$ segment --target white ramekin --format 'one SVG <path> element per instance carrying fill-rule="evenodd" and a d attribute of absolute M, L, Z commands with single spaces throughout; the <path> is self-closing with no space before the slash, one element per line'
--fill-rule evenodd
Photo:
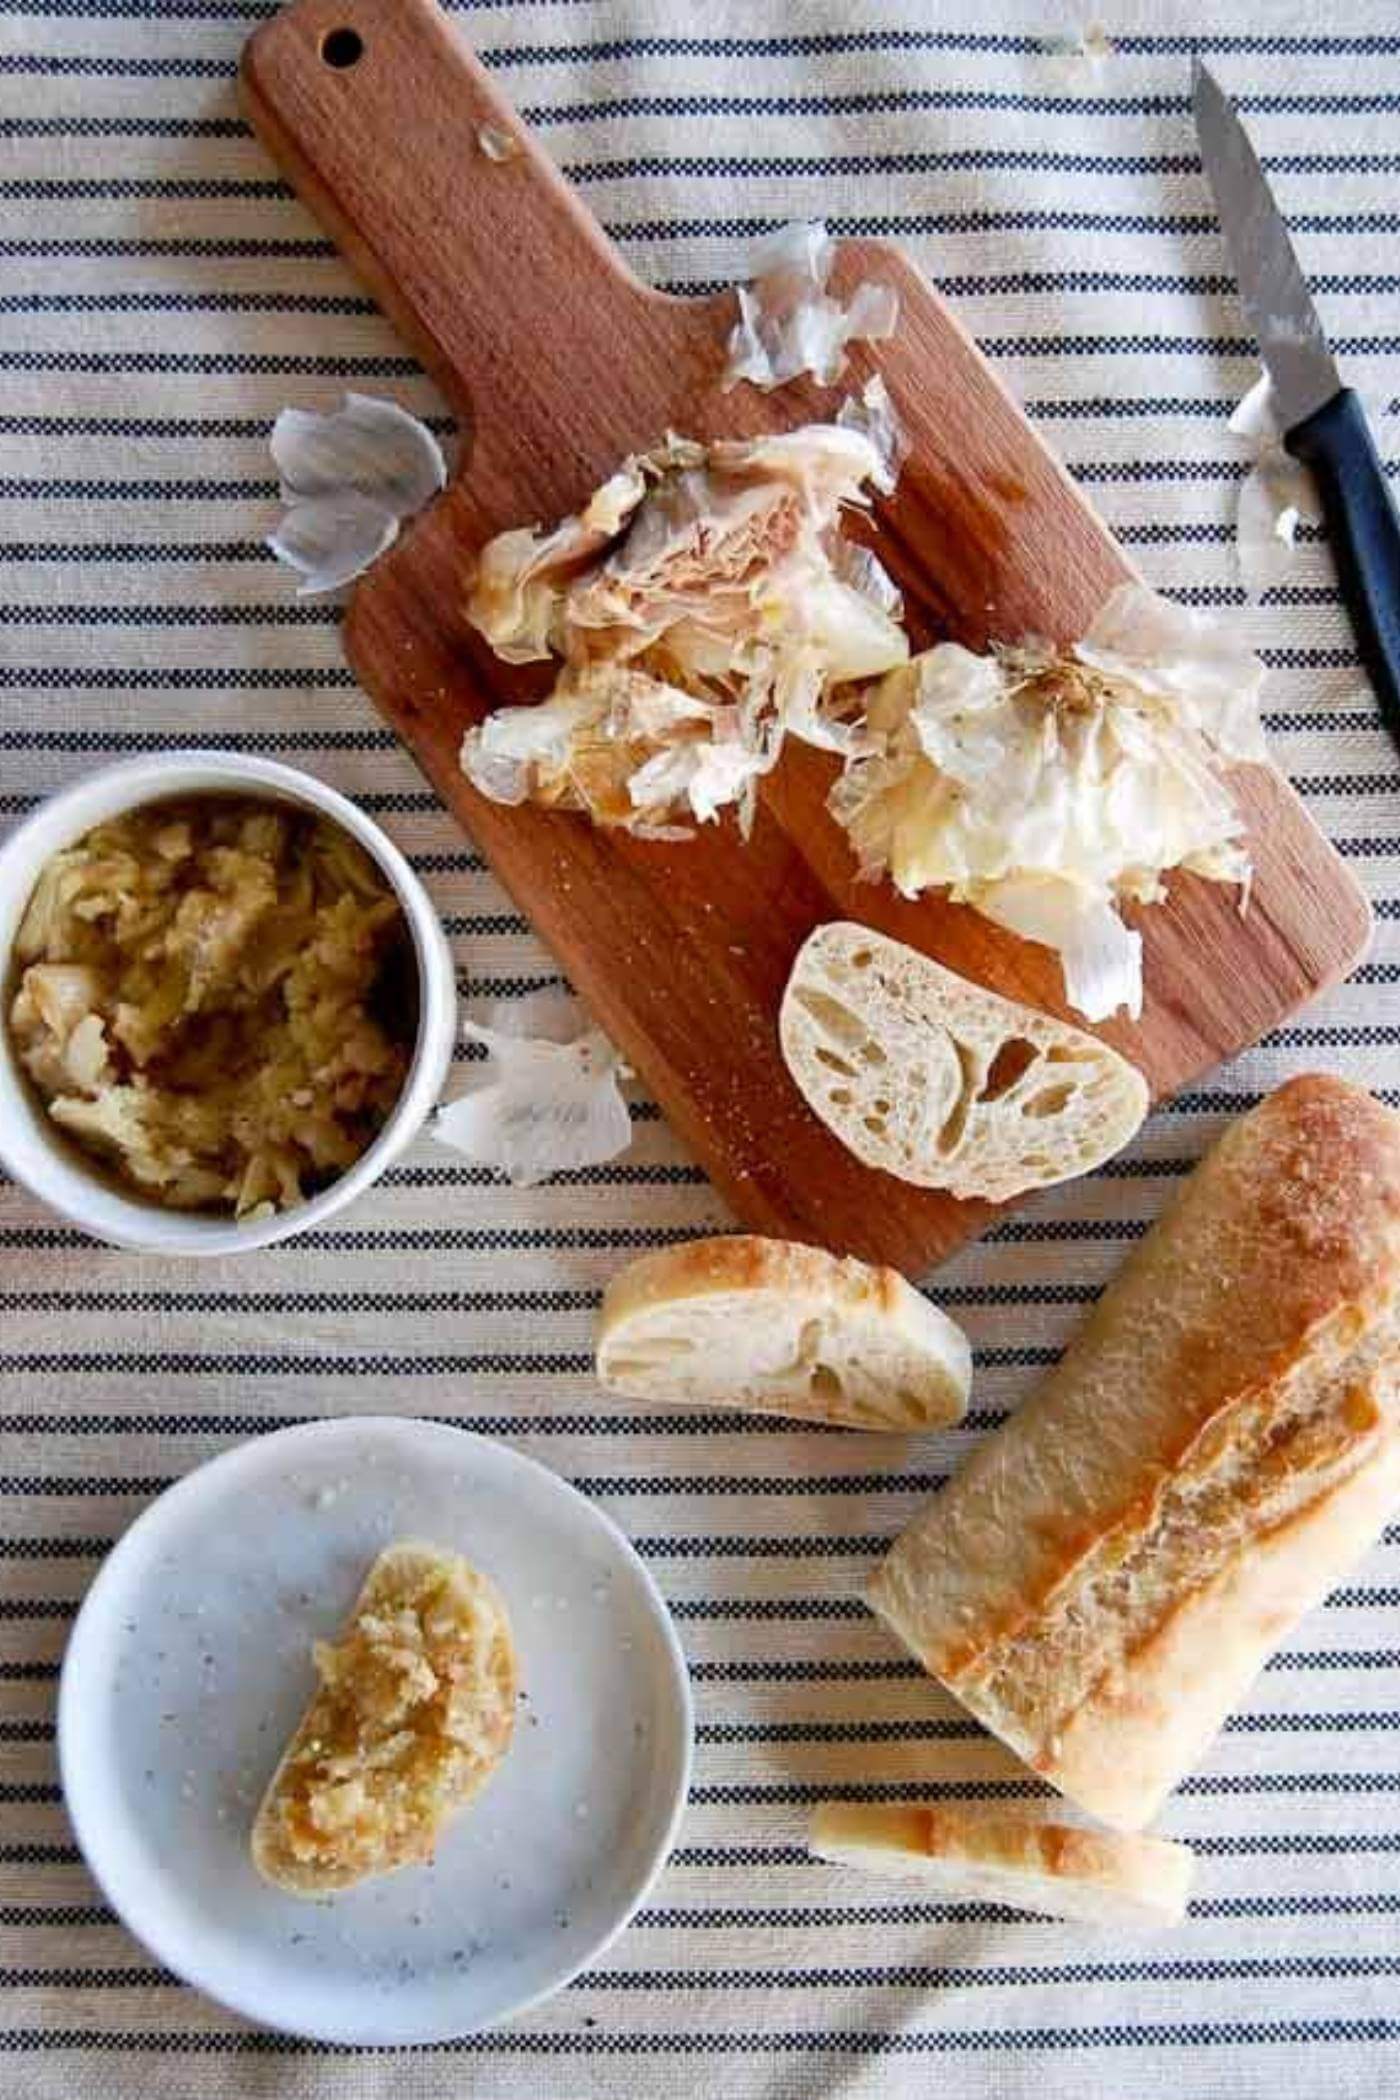
<path fill-rule="evenodd" d="M 222 1256 L 264 1247 L 317 1225 L 355 1200 L 411 1142 L 441 1092 L 456 1034 L 456 986 L 449 948 L 427 893 L 401 852 L 353 802 L 309 775 L 268 760 L 211 751 L 157 754 L 109 767 L 52 796 L 0 846 L 0 988 L 9 992 L 12 943 L 39 872 L 49 858 L 101 822 L 153 801 L 214 791 L 261 795 L 316 811 L 340 825 L 365 849 L 389 881 L 405 914 L 418 974 L 420 1019 L 417 1039 L 401 1095 L 377 1137 L 353 1166 L 324 1191 L 293 1209 L 253 1222 L 181 1213 L 124 1194 L 82 1164 L 81 1155 L 60 1139 L 21 1075 L 6 1026 L 0 1026 L 0 1160 L 17 1182 L 93 1237 L 121 1247 L 171 1256 Z"/>

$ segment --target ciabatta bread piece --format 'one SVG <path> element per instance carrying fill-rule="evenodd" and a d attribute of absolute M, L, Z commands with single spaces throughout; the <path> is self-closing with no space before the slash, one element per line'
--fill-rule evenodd
<path fill-rule="evenodd" d="M 917 1880 L 922 1889 L 956 1900 L 980 1900 L 1053 1917 L 1128 1930 L 1175 1926 L 1185 1918 L 1195 1861 L 1187 1846 L 1166 1839 L 1086 1830 L 1039 1809 L 947 1803 L 915 1804 L 855 1804 L 821 1803 L 814 1812 L 809 1849 L 820 1858 L 868 1872 Z"/>
<path fill-rule="evenodd" d="M 956 1422 L 964 1412 L 971 1379 L 971 1350 L 963 1331 L 893 1270 L 831 1255 L 818 1248 L 755 1236 L 735 1235 L 703 1239 L 644 1256 L 620 1272 L 605 1291 L 597 1337 L 597 1375 L 603 1387 L 632 1397 L 710 1407 L 738 1407 L 859 1428 L 910 1432 Z"/>
<path fill-rule="evenodd" d="M 313 1653 L 320 1684 L 266 1791 L 251 1833 L 253 1861 L 266 1879 L 294 1895 L 320 1896 L 431 1857 L 444 1825 L 489 1779 L 509 1745 L 516 1711 L 516 1658 L 505 1607 L 494 1585 L 462 1557 L 416 1541 L 389 1546 L 373 1563 L 349 1620 L 336 1643 L 316 1643 Z"/>
<path fill-rule="evenodd" d="M 796 957 L 780 1010 L 780 1041 L 787 1068 L 814 1112 L 859 1160 L 913 1184 L 950 1190 L 955 1196 L 998 1201 L 1085 1173 L 1119 1151 L 1137 1131 L 1150 1103 L 1144 1076 L 1114 1050 L 1086 1032 L 977 986 L 904 944 L 849 921 L 818 927 Z"/>
<path fill-rule="evenodd" d="M 1092 1814 L 1121 1829 L 1145 1826 L 1171 1788 L 1198 1760 L 1273 1648 L 1366 1549 L 1400 1500 L 1400 1116 L 1338 1078 L 1298 1077 L 1230 1128 L 1104 1294 L 1048 1382 L 954 1477 L 893 1549 L 870 1584 L 870 1602 L 934 1675 L 1038 1772 Z"/>

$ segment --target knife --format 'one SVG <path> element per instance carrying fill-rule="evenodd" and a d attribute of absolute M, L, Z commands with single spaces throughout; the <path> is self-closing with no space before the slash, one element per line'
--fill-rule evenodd
<path fill-rule="evenodd" d="M 1253 325 L 1289 452 L 1309 467 L 1318 485 L 1338 576 L 1364 666 L 1375 690 L 1383 721 L 1400 749 L 1400 526 L 1360 400 L 1341 380 L 1282 218 L 1239 117 L 1208 69 L 1197 58 L 1193 63 L 1193 103 L 1200 150 L 1246 312 Z"/>

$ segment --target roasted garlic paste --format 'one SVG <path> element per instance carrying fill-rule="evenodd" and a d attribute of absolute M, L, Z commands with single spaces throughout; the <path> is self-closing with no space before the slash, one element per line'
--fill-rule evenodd
<path fill-rule="evenodd" d="M 227 795 L 157 802 L 105 822 L 45 863 L 18 929 L 7 1009 L 13 1049 L 49 1115 L 77 1146 L 130 1191 L 174 1209 L 251 1214 L 290 1207 L 334 1181 L 370 1144 L 400 1093 L 418 1023 L 417 983 L 402 909 L 376 865 L 339 826 L 292 805 Z"/>

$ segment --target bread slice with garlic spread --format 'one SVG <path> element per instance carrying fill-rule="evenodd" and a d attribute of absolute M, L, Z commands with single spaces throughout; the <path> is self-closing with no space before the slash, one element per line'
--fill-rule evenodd
<path fill-rule="evenodd" d="M 1121 1149 L 1138 1130 L 1149 1105 L 1147 1084 L 1135 1067 L 1095 1036 L 969 982 L 918 951 L 854 922 L 835 922 L 818 928 L 798 952 L 779 1013 L 781 1047 L 788 1070 L 814 1112 L 860 1161 L 919 1186 L 943 1188 L 960 1197 L 998 1201 L 1088 1172 Z"/>
<path fill-rule="evenodd" d="M 754 1236 L 706 1238 L 645 1256 L 620 1272 L 605 1292 L 597 1338 L 597 1371 L 601 1385 L 612 1391 L 656 1401 L 747 1408 L 864 1429 L 914 1431 L 954 1422 L 963 1414 L 971 1378 L 971 1350 L 962 1330 L 893 1270 L 831 1255 L 818 1248 Z"/>
<path fill-rule="evenodd" d="M 409 1541 L 386 1548 L 374 1562 L 339 1640 L 315 1645 L 314 1658 L 320 1685 L 275 1772 L 256 1816 L 251 1841 L 253 1861 L 264 1878 L 294 1895 L 320 1896 L 431 1857 L 442 1829 L 490 1777 L 509 1746 L 515 1715 L 516 1657 L 505 1607 L 495 1586 L 459 1554 Z"/>
<path fill-rule="evenodd" d="M 1195 1862 L 1188 1846 L 1155 1837 L 1102 1832 L 1075 1826 L 1037 1807 L 946 1803 L 914 1804 L 859 1804 L 831 1802 L 816 1807 L 809 1848 L 820 1859 L 873 1873 L 916 1880 L 922 1889 L 953 1899 L 990 1902 L 1051 1917 L 1121 1929 L 1175 1926 L 1185 1918 Z"/>

